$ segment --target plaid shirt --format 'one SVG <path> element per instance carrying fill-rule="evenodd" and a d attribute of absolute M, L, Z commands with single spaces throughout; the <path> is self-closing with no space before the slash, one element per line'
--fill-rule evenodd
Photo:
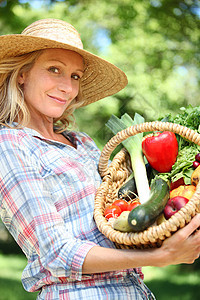
<path fill-rule="evenodd" d="M 104 247 L 115 247 L 97 228 L 93 218 L 94 196 L 101 182 L 100 176 L 97 170 L 100 152 L 91 138 L 83 133 L 71 132 L 67 131 L 63 134 L 75 144 L 75 148 L 62 143 L 46 139 L 34 130 L 28 128 L 20 129 L 9 129 L 2 126 L 0 130 L 0 155 L 1 159 L 0 178 L 0 215 L 5 225 L 27 257 L 28 263 L 22 274 L 22 282 L 25 289 L 32 292 L 42 289 L 38 299 L 76 299 L 75 293 L 77 293 L 77 299 L 84 299 L 80 291 L 90 287 L 100 288 L 101 292 L 88 292 L 92 298 L 104 299 L 101 293 L 106 293 L 112 290 L 111 299 L 119 299 L 115 295 L 116 290 L 113 286 L 117 285 L 122 299 L 129 299 L 122 297 L 124 280 L 129 280 L 131 295 L 142 294 L 141 298 L 130 298 L 134 299 L 147 299 L 148 290 L 144 285 L 139 271 L 134 269 L 90 275 L 82 275 L 82 265 L 89 250 L 96 245 Z M 105 286 L 109 285 L 107 292 Z"/>

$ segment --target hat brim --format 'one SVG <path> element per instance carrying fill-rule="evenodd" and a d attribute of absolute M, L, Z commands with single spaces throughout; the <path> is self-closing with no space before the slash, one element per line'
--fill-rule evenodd
<path fill-rule="evenodd" d="M 32 36 L 27 36 L 20 34 L 13 34 L 9 35 L 5 35 L 0 37 L 0 60 L 9 57 L 15 56 L 19 56 L 23 54 L 35 51 L 44 49 L 57 48 L 65 49 L 74 51 L 78 53 L 83 57 L 86 67 L 84 74 L 81 80 L 81 86 L 82 94 L 84 101 L 83 106 L 84 106 L 116 93 L 123 89 L 128 83 L 127 78 L 124 72 L 114 65 L 103 59 L 85 50 L 60 42 L 44 38 Z"/>

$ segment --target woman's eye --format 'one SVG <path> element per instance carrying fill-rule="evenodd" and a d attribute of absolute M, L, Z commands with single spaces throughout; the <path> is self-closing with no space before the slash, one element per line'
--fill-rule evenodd
<path fill-rule="evenodd" d="M 53 73 L 59 74 L 59 69 L 56 67 L 52 67 L 54 66 L 50 67 L 49 66 L 48 70 Z"/>
<path fill-rule="evenodd" d="M 78 80 L 80 79 L 80 76 L 76 74 L 73 74 L 72 77 L 73 79 Z"/>

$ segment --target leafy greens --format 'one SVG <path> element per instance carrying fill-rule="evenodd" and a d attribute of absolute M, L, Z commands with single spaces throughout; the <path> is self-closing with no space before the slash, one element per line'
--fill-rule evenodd
<path fill-rule="evenodd" d="M 176 162 L 173 166 L 171 171 L 169 173 L 165 173 L 159 174 L 159 177 L 174 182 L 179 179 L 183 177 L 185 184 L 191 184 L 191 177 L 193 170 L 194 172 L 193 165 L 193 161 L 195 160 L 195 156 L 200 150 L 200 146 L 189 141 L 177 134 L 177 138 L 179 146 L 179 151 Z M 170 122 L 182 125 L 194 130 L 199 133 L 200 131 L 200 106 L 194 107 L 190 106 L 180 108 L 181 112 L 173 117 L 171 114 L 163 118 L 162 121 L 166 122 Z"/>

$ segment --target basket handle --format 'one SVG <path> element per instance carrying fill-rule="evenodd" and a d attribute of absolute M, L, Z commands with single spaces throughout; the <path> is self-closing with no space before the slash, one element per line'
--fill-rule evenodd
<path fill-rule="evenodd" d="M 200 134 L 199 134 L 195 131 L 184 126 L 178 124 L 167 122 L 156 121 L 154 122 L 147 122 L 131 126 L 119 132 L 109 140 L 102 150 L 99 162 L 99 170 L 100 174 L 102 177 L 106 175 L 108 168 L 108 163 L 111 155 L 115 148 L 123 141 L 129 137 L 138 134 L 138 133 L 156 131 L 171 131 L 175 133 L 180 135 L 190 141 L 195 143 L 196 144 L 200 145 Z"/>

